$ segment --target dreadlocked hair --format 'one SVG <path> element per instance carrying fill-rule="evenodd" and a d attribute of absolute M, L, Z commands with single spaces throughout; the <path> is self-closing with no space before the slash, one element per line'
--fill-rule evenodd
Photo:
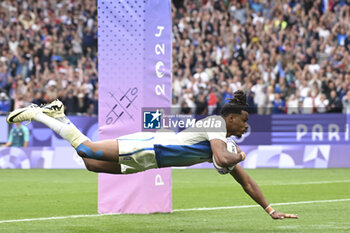
<path fill-rule="evenodd" d="M 237 114 L 241 114 L 242 111 L 247 111 L 247 106 L 248 106 L 247 102 L 247 98 L 246 93 L 245 93 L 241 90 L 237 90 L 239 91 L 234 92 L 234 96 L 233 98 L 229 100 L 229 102 L 224 105 L 221 111 L 221 115 L 225 117 L 232 113 Z"/>
<path fill-rule="evenodd" d="M 247 101 L 247 97 L 245 93 L 241 90 L 237 90 L 239 91 L 234 92 L 234 97 L 231 99 L 230 99 L 229 103 L 232 103 L 243 106 L 248 106 Z"/>

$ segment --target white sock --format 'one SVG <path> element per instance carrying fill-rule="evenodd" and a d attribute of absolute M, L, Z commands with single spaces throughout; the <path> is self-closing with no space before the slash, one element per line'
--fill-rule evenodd
<path fill-rule="evenodd" d="M 66 124 L 71 123 L 69 119 L 65 116 L 57 118 L 55 118 L 55 119 L 61 122 Z"/>
<path fill-rule="evenodd" d="M 73 123 L 68 120 L 66 123 L 64 123 L 54 118 L 48 116 L 41 112 L 35 116 L 34 120 L 43 124 L 47 126 L 58 134 L 63 138 L 69 142 L 76 149 L 79 145 L 85 141 L 90 140 L 90 139 L 80 132 Z"/>

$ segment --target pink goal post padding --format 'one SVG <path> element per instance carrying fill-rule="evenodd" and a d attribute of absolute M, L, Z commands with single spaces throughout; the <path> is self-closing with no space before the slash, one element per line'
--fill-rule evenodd
<path fill-rule="evenodd" d="M 110 139 L 129 134 L 143 131 L 142 107 L 161 108 L 168 108 L 171 104 L 171 4 L 170 0 L 134 1 L 112 1 L 98 0 L 98 17 L 99 85 L 99 140 Z M 131 175 L 120 175 L 98 174 L 98 213 L 139 213 L 172 212 L 171 179 L 171 168 L 155 169 Z"/>
<path fill-rule="evenodd" d="M 162 169 L 153 169 L 140 173 L 127 175 L 127 176 L 120 175 L 100 174 L 98 178 L 99 179 L 98 194 L 98 213 L 122 213 L 145 214 L 157 212 L 167 213 L 172 211 L 171 170 L 170 168 L 164 168 Z"/>

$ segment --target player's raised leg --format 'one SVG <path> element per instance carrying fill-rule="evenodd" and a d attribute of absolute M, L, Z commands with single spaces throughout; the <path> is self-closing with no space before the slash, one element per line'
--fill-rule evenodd
<path fill-rule="evenodd" d="M 106 140 L 94 142 L 92 142 L 89 140 L 82 142 L 79 146 L 75 148 L 77 152 L 82 158 L 86 158 L 105 161 L 112 161 L 117 162 L 119 161 L 118 146 L 118 142 L 115 138 L 114 140 Z"/>
<path fill-rule="evenodd" d="M 102 173 L 118 174 L 122 174 L 121 169 L 121 167 L 119 163 L 112 161 L 104 161 L 92 159 L 84 158 L 82 158 L 84 162 L 86 169 L 93 172 L 99 173 L 104 172 Z"/>
<path fill-rule="evenodd" d="M 119 162 L 114 161 L 105 161 L 87 158 L 83 154 L 79 154 L 81 155 L 87 170 L 94 172 L 101 172 L 115 174 L 121 174 L 121 170 Z M 69 119 L 65 116 L 64 111 L 64 106 L 61 101 L 57 99 L 50 103 L 41 107 L 43 113 L 63 123 L 67 124 L 71 123 Z M 104 154 L 109 154 L 113 155 L 118 153 L 118 145 L 114 144 L 116 140 L 111 140 L 96 142 L 92 142 L 89 140 L 82 144 L 97 151 L 102 149 Z M 103 151 L 106 149 L 107 151 Z"/>
<path fill-rule="evenodd" d="M 71 123 L 67 117 L 67 122 L 62 122 L 44 113 L 46 109 L 33 105 L 25 108 L 18 109 L 10 113 L 7 119 L 7 123 L 15 123 L 25 121 L 36 121 L 44 124 L 54 131 L 71 144 L 75 148 L 77 152 L 81 157 L 86 158 L 105 161 L 112 161 L 117 162 L 119 161 L 118 148 L 118 140 L 110 140 L 95 142 L 91 142 L 90 139 L 80 132 L 72 122 Z M 64 114 L 59 117 L 65 117 Z"/>

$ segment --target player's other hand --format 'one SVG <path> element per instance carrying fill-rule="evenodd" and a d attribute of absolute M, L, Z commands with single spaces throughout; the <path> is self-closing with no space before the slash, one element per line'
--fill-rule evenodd
<path fill-rule="evenodd" d="M 294 214 L 288 214 L 276 211 L 275 212 L 271 214 L 271 217 L 276 220 L 279 219 L 290 218 L 294 219 L 298 219 L 298 215 Z"/>

